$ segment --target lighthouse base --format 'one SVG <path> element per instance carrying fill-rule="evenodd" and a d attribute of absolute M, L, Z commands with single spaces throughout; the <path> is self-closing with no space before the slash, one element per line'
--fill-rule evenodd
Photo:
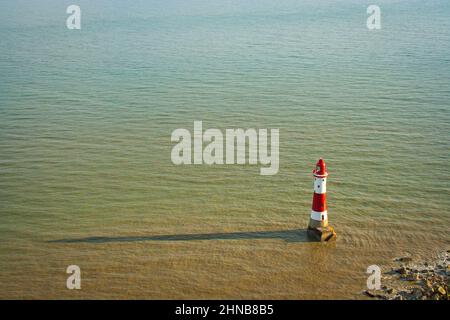
<path fill-rule="evenodd" d="M 336 234 L 333 227 L 329 226 L 325 226 L 327 227 L 320 227 L 314 228 L 308 227 L 307 232 L 308 237 L 313 240 L 315 241 L 324 242 L 331 241 L 336 239 Z"/>

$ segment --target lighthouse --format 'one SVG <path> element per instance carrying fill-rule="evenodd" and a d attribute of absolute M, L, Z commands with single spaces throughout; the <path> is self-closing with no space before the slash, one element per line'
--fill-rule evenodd
<path fill-rule="evenodd" d="M 314 171 L 313 169 L 314 187 L 314 191 L 311 214 L 307 232 L 310 237 L 318 241 L 327 241 L 336 239 L 336 234 L 333 228 L 328 223 L 328 214 L 326 200 L 326 187 L 328 174 L 325 162 L 321 157 L 316 164 Z"/>

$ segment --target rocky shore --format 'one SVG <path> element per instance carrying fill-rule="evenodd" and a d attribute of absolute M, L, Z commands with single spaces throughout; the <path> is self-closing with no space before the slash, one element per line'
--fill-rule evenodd
<path fill-rule="evenodd" d="M 450 267 L 449 262 L 450 250 L 445 251 L 429 261 L 414 262 L 410 256 L 395 258 L 393 262 L 395 266 L 389 271 L 382 273 L 380 290 L 367 290 L 363 293 L 372 298 L 387 300 L 450 300 L 449 287 L 449 283 Z"/>

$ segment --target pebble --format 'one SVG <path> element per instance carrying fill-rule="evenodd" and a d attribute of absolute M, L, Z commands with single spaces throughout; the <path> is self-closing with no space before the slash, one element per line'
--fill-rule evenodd
<path fill-rule="evenodd" d="M 407 273 L 408 270 L 403 266 L 401 268 L 397 270 L 397 272 L 403 275 Z"/>
<path fill-rule="evenodd" d="M 411 262 L 412 260 L 412 258 L 410 257 L 402 257 L 398 258 L 395 258 L 394 261 L 405 262 Z"/>
<path fill-rule="evenodd" d="M 389 288 L 385 291 L 389 294 L 395 294 L 398 292 L 393 288 Z"/>

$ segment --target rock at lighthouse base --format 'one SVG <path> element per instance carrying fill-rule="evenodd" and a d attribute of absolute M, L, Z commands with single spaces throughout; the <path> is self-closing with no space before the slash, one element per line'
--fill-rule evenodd
<path fill-rule="evenodd" d="M 336 232 L 335 232 L 333 227 L 329 226 L 326 227 L 310 228 L 307 229 L 307 231 L 308 237 L 313 240 L 321 242 L 325 242 L 329 241 L 336 240 Z"/>

